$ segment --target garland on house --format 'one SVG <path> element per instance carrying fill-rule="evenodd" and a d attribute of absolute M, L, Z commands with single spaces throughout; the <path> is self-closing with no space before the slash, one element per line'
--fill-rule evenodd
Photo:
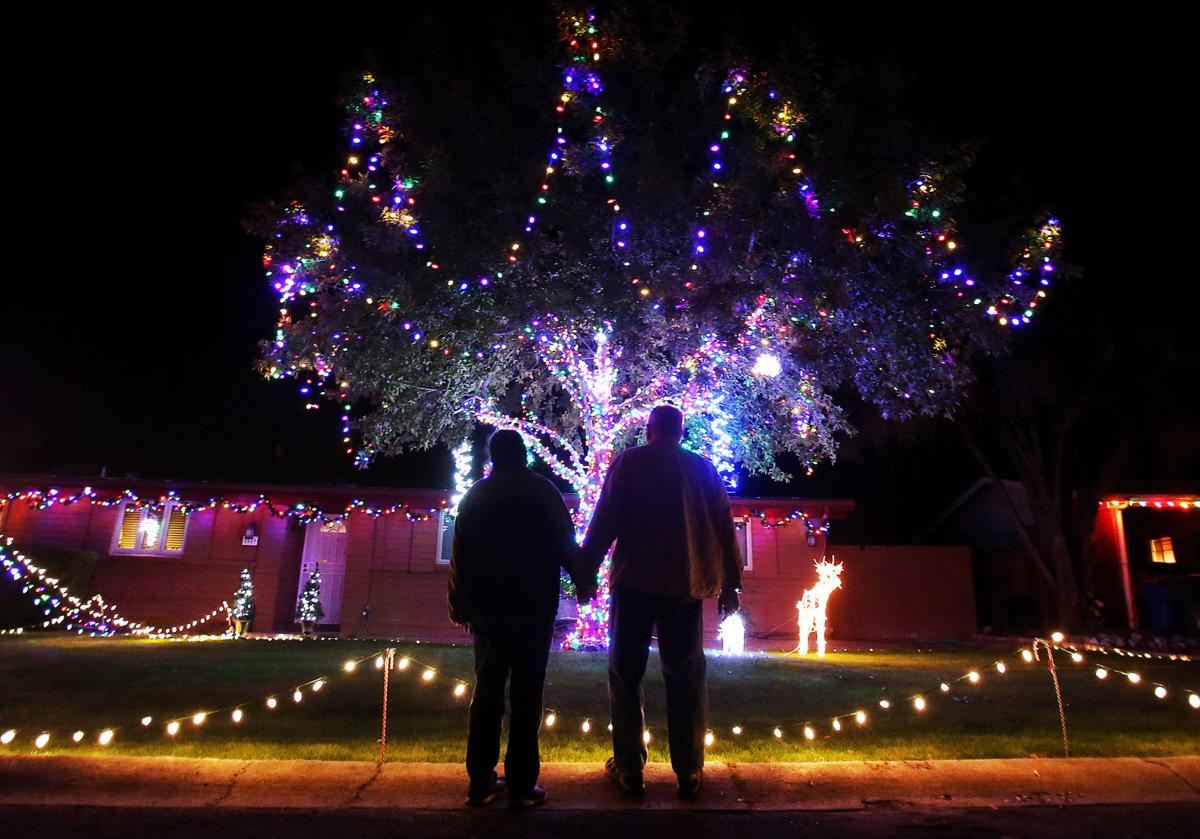
<path fill-rule="evenodd" d="M 436 507 L 423 508 L 401 503 L 379 506 L 356 498 L 339 509 L 326 509 L 313 502 L 282 504 L 262 494 L 253 502 L 242 504 L 220 496 L 212 496 L 203 501 L 187 499 L 174 490 L 155 496 L 142 496 L 130 488 L 104 496 L 88 485 L 77 493 L 58 488 L 33 488 L 0 494 L 0 509 L 14 501 L 25 503 L 30 509 L 42 511 L 53 507 L 84 503 L 108 508 L 124 503 L 133 509 L 162 510 L 168 503 L 188 515 L 218 508 L 240 514 L 252 514 L 262 507 L 274 518 L 288 518 L 306 525 L 312 523 L 345 522 L 355 511 L 374 518 L 401 513 L 412 523 L 425 523 L 437 520 L 440 513 L 450 511 L 453 499 L 469 489 L 472 464 L 469 450 L 455 449 L 456 472 L 454 497 L 440 500 Z M 756 526 L 769 529 L 782 528 L 794 523 L 803 523 L 808 532 L 815 535 L 827 535 L 830 529 L 828 516 L 815 517 L 801 509 L 795 509 L 785 514 L 774 516 L 759 508 L 752 508 L 747 512 L 757 520 Z"/>
<path fill-rule="evenodd" d="M 75 494 L 57 488 L 41 489 L 34 488 L 10 492 L 0 496 L 0 508 L 14 501 L 25 502 L 31 509 L 44 510 L 57 505 L 64 506 L 82 502 L 103 507 L 112 507 L 124 503 L 135 509 L 162 510 L 168 503 L 188 515 L 218 508 L 241 514 L 255 513 L 261 506 L 274 518 L 295 520 L 302 524 L 344 522 L 356 511 L 374 518 L 401 513 L 411 522 L 422 523 L 437 519 L 449 502 L 445 499 L 440 500 L 437 506 L 424 508 L 402 503 L 380 506 L 356 498 L 340 509 L 324 509 L 313 501 L 281 504 L 264 495 L 247 504 L 242 504 L 220 496 L 211 496 L 205 501 L 185 499 L 173 489 L 156 496 L 142 496 L 132 489 L 126 489 L 116 494 L 102 495 L 89 485 Z"/>
<path fill-rule="evenodd" d="M 1184 512 L 1200 510 L 1200 498 L 1192 497 L 1165 498 L 1160 496 L 1146 498 L 1142 497 L 1131 497 L 1123 499 L 1113 499 L 1099 502 L 1101 507 L 1120 510 L 1134 508 L 1167 509 Z"/>

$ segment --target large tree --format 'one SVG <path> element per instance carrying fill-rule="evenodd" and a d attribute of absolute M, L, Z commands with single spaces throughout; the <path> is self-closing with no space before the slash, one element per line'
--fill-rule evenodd
<path fill-rule="evenodd" d="M 585 526 L 613 453 L 636 439 L 648 411 L 661 401 L 679 404 L 688 416 L 688 444 L 711 456 L 733 486 L 737 470 L 786 478 L 778 457 L 787 453 L 805 470 L 835 457 L 838 436 L 852 430 L 834 395 L 852 388 L 892 420 L 951 413 L 970 384 L 969 355 L 1002 349 L 1005 332 L 1028 324 L 1049 284 L 1059 232 L 1053 219 L 1032 229 L 1013 249 L 1012 260 L 967 259 L 954 223 L 966 160 L 884 140 L 864 155 L 847 140 L 846 106 L 805 67 L 767 73 L 741 65 L 720 73 L 702 59 L 681 74 L 679 52 L 632 26 L 609 32 L 593 14 L 567 11 L 560 19 L 564 56 L 557 89 L 548 105 L 546 154 L 540 161 L 511 159 L 483 144 L 496 175 L 482 191 L 446 170 L 444 148 L 488 128 L 454 126 L 443 143 L 422 149 L 405 100 L 368 72 L 347 99 L 349 148 L 337 183 L 304 187 L 273 223 L 264 264 L 283 305 L 273 341 L 264 344 L 264 372 L 293 380 L 314 407 L 325 397 L 343 407 L 345 442 L 360 458 L 461 441 L 480 423 L 521 431 L 538 457 L 580 494 L 579 527 Z M 575 643 L 606 643 L 606 591 L 582 613 Z M 512 90 L 511 108 L 522 114 L 524 90 Z M 526 187 L 515 186 L 529 169 L 539 177 Z"/>

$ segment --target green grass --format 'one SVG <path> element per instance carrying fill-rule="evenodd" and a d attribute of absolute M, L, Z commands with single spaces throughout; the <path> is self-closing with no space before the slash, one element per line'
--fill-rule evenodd
<path fill-rule="evenodd" d="M 0 639 L 0 730 L 17 729 L 19 737 L 0 754 L 34 752 L 33 738 L 43 730 L 53 734 L 46 753 L 373 760 L 378 754 L 382 675 L 368 662 L 351 675 L 341 673 L 342 662 L 381 650 L 381 641 L 221 641 L 190 643 L 29 635 Z M 739 659 L 709 658 L 710 725 L 717 737 L 709 756 L 723 761 L 779 761 L 1057 756 L 1062 750 L 1052 686 L 1044 666 L 1011 661 L 1007 676 L 998 675 L 990 664 L 1005 651 L 969 649 L 833 653 L 823 661 L 776 655 Z M 1137 662 L 1142 677 L 1175 688 L 1165 701 L 1115 675 L 1100 683 L 1091 665 L 1060 664 L 1073 754 L 1138 756 L 1200 753 L 1200 712 L 1186 706 L 1183 688 L 1200 688 L 1200 663 Z M 454 678 L 471 678 L 471 650 L 463 647 L 402 644 L 398 650 L 438 669 L 438 677 L 426 685 L 415 668 L 392 674 L 388 756 L 390 760 L 459 761 L 463 757 L 467 700 L 452 697 Z M 605 657 L 596 654 L 554 653 L 545 698 L 560 720 L 542 735 L 543 760 L 600 761 L 609 754 Z M 645 688 L 652 760 L 666 760 L 664 694 L 656 657 L 652 655 Z M 165 720 L 242 703 L 246 719 L 235 726 L 225 712 L 197 727 L 185 719 L 176 738 L 163 733 Z M 830 717 L 860 708 L 868 712 L 871 721 L 861 729 L 848 720 L 842 734 L 831 734 Z M 938 691 L 939 680 L 956 678 L 974 667 L 984 675 L 979 686 L 960 682 L 948 698 Z M 320 694 L 306 690 L 299 706 L 290 699 L 293 686 L 321 675 L 330 679 Z M 111 747 L 97 746 L 95 733 L 108 726 L 118 730 Z M 919 715 L 905 699 L 918 691 L 929 699 L 929 708 Z M 804 722 L 812 722 L 819 735 L 810 743 L 801 734 Z M 269 693 L 278 696 L 279 708 L 270 712 L 263 703 Z M 89 733 L 81 745 L 69 740 L 76 728 Z M 895 707 L 885 713 L 878 705 L 880 698 L 892 698 Z M 589 736 L 579 730 L 585 716 L 594 723 Z M 155 718 L 149 729 L 139 725 L 144 714 Z M 786 732 L 782 741 L 771 734 L 777 724 Z M 739 737 L 729 730 L 735 723 L 745 728 Z"/>

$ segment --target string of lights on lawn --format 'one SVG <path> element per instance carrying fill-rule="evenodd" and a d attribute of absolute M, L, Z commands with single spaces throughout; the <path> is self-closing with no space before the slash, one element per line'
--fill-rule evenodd
<path fill-rule="evenodd" d="M 188 515 L 218 508 L 240 514 L 251 514 L 262 508 L 273 518 L 295 520 L 303 524 L 344 522 L 354 513 L 358 512 L 373 518 L 401 513 L 411 522 L 422 523 L 437 519 L 449 502 L 443 498 L 435 507 L 418 507 L 403 503 L 379 505 L 356 498 L 339 509 L 327 510 L 313 502 L 279 503 L 264 495 L 249 503 L 240 503 L 216 495 L 203 501 L 186 499 L 173 489 L 156 496 L 143 496 L 130 489 L 103 495 L 88 485 L 75 494 L 56 488 L 13 491 L 0 496 L 0 508 L 14 501 L 24 502 L 32 509 L 42 511 L 57 505 L 65 506 L 82 502 L 103 507 L 110 507 L 123 504 L 135 509 L 162 510 L 168 503 Z"/>
<path fill-rule="evenodd" d="M 188 730 L 197 730 L 211 722 L 224 721 L 238 727 L 258 714 L 280 712 L 286 708 L 299 705 L 309 698 L 314 698 L 333 683 L 328 675 L 322 675 L 286 689 L 236 704 L 193 711 L 181 716 L 158 718 L 151 714 L 141 715 L 134 723 L 104 727 L 90 732 L 82 728 L 69 727 L 66 734 L 49 729 L 34 727 L 27 730 L 39 732 L 32 736 L 32 744 L 38 751 L 62 740 L 78 745 L 86 740 L 105 747 L 112 745 L 122 731 L 159 729 L 167 738 L 176 738 Z M 408 655 L 397 657 L 394 667 L 396 671 L 408 671 L 417 677 L 421 685 L 432 685 L 439 676 L 438 668 L 417 661 Z M 339 676 L 347 677 L 362 669 L 382 671 L 385 661 L 385 651 L 377 651 L 361 658 L 346 660 L 340 669 Z M 0 732 L 0 745 L 12 745 L 22 735 L 22 729 L 7 728 Z M 449 695 L 458 701 L 468 695 L 469 684 L 453 679 Z"/>
<path fill-rule="evenodd" d="M 953 697 L 956 692 L 983 684 L 986 675 L 1004 678 L 1015 664 L 1031 666 L 1039 661 L 1032 647 L 1022 647 L 1013 654 L 929 686 L 927 690 L 895 696 L 885 695 L 876 701 L 818 721 L 750 725 L 737 722 L 707 730 L 704 745 L 712 748 L 720 737 L 738 738 L 760 736 L 781 740 L 796 738 L 811 744 L 819 738 L 832 737 L 867 726 L 875 716 L 894 715 L 903 711 L 921 715 L 931 709 L 935 700 Z M 167 737 L 175 738 L 189 726 L 195 730 L 212 721 L 224 719 L 234 725 L 242 725 L 257 708 L 271 713 L 313 697 L 331 684 L 330 676 L 322 675 L 283 691 L 275 692 L 254 700 L 157 720 L 153 715 L 143 715 L 132 728 L 150 729 L 157 724 Z M 1139 673 L 1098 666 L 1094 674 L 1100 682 L 1111 682 L 1114 674 L 1130 685 L 1150 688 L 1155 699 L 1164 700 L 1183 694 L 1190 709 L 1200 710 L 1200 693 L 1193 689 L 1172 689 L 1161 683 L 1145 680 Z M 431 685 L 446 678 L 439 668 L 405 653 L 395 657 L 394 670 L 414 676 L 420 685 Z M 574 724 L 585 738 L 595 732 L 597 723 L 590 717 L 568 715 L 548 705 L 542 721 L 547 729 L 560 729 Z M 343 662 L 338 675 L 349 676 L 362 669 L 383 670 L 387 651 L 381 651 Z M 110 746 L 123 729 L 118 725 L 91 732 L 76 728 L 65 738 L 76 745 L 92 737 L 100 746 Z M 1068 654 L 1077 666 L 1089 663 L 1084 655 L 1068 645 L 1060 632 L 1051 636 L 1054 649 Z M 455 701 L 468 697 L 473 686 L 469 681 L 451 678 L 450 697 Z M 56 738 L 52 730 L 34 727 L 33 746 L 44 750 Z M 11 745 L 21 734 L 21 729 L 9 728 L 0 733 L 0 745 Z M 648 727 L 643 733 L 644 742 L 650 744 L 653 732 Z M 604 727 L 611 732 L 611 722 Z"/>

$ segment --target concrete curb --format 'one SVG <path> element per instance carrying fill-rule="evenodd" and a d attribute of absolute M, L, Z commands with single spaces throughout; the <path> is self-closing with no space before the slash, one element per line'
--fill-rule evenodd
<path fill-rule="evenodd" d="M 1200 756 L 1160 758 L 1108 758 L 750 764 L 710 763 L 706 769 L 704 794 L 696 801 L 682 801 L 674 795 L 674 776 L 666 763 L 647 767 L 647 794 L 640 800 L 624 799 L 605 781 L 598 764 L 547 763 L 540 779 L 551 795 L 546 807 L 562 810 L 696 810 L 733 811 L 854 810 L 876 806 L 957 808 L 1042 805 L 1200 803 Z M 300 761 L 255 761 L 150 757 L 79 757 L 52 755 L 0 757 L 0 805 L 258 809 L 262 808 L 446 810 L 462 808 L 466 775 L 459 764 L 390 763 L 381 768 L 366 762 Z"/>

